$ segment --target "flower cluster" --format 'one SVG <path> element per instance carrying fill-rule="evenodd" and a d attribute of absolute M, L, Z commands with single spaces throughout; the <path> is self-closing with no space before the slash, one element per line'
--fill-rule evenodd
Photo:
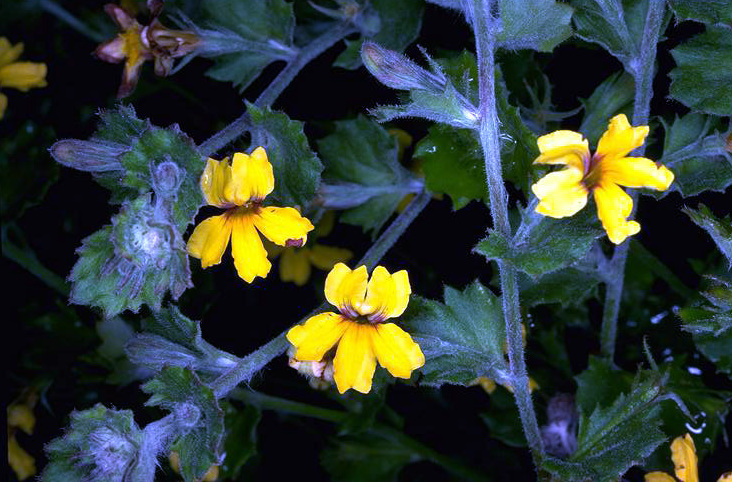
<path fill-rule="evenodd" d="M 44 87 L 47 85 L 45 79 L 47 71 L 47 66 L 43 63 L 27 62 L 18 61 L 24 47 L 22 43 L 11 45 L 8 39 L 4 37 L 0 37 L 0 88 L 13 88 L 25 92 L 32 88 Z M 3 118 L 8 103 L 8 99 L 4 94 L 0 93 L 0 119 Z"/>

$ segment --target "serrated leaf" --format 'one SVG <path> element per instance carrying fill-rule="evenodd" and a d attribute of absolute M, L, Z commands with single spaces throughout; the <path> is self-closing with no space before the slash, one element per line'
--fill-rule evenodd
<path fill-rule="evenodd" d="M 154 378 L 142 385 L 142 390 L 151 395 L 147 405 L 160 406 L 174 413 L 181 427 L 185 429 L 173 443 L 172 450 L 178 452 L 180 458 L 181 474 L 187 482 L 202 478 L 211 466 L 220 463 L 222 456 L 224 429 L 224 415 L 212 390 L 201 382 L 195 372 L 179 367 L 170 367 L 165 369 Z"/>
<path fill-rule="evenodd" d="M 202 55 L 214 58 L 215 64 L 205 74 L 216 80 L 232 82 L 241 92 L 255 80 L 267 65 L 277 60 L 288 60 L 294 53 L 292 46 L 295 23 L 292 3 L 284 0 L 207 0 L 203 2 L 202 9 L 206 22 L 213 30 L 219 43 L 224 44 L 203 52 Z M 235 45 L 240 44 L 239 48 L 226 51 L 226 42 Z"/>
<path fill-rule="evenodd" d="M 261 419 L 261 409 L 248 405 L 240 409 L 231 408 L 227 411 L 225 419 L 226 431 L 225 451 L 226 455 L 221 471 L 220 478 L 226 480 L 237 480 L 242 467 L 257 453 L 257 428 Z"/>
<path fill-rule="evenodd" d="M 671 79 L 670 96 L 694 110 L 721 116 L 729 116 L 732 111 L 732 56 L 728 55 L 732 48 L 732 30 L 727 26 L 708 26 L 706 31 L 695 36 L 670 51 L 677 65 L 669 74 Z"/>
<path fill-rule="evenodd" d="M 411 449 L 400 443 L 397 439 L 365 434 L 358 437 L 348 436 L 334 439 L 333 446 L 325 449 L 321 454 L 321 462 L 334 481 L 395 481 L 400 471 L 406 465 L 417 461 L 422 458 Z"/>
<path fill-rule="evenodd" d="M 635 93 L 633 77 L 626 72 L 618 72 L 611 75 L 598 86 L 588 99 L 583 101 L 584 115 L 579 131 L 583 133 L 592 144 L 596 144 L 607 128 L 607 121 L 619 113 L 623 113 L 632 118 L 634 93 Z"/>
<path fill-rule="evenodd" d="M 619 369 L 611 364 L 605 359 L 590 355 L 588 362 L 588 367 L 581 373 L 575 377 L 577 385 L 577 391 L 575 395 L 575 401 L 579 411 L 586 414 L 590 413 L 598 407 L 608 407 L 619 397 L 631 389 L 634 379 L 633 374 Z"/>
<path fill-rule="evenodd" d="M 732 4 L 726 0 L 669 0 L 669 4 L 678 19 L 683 20 L 693 20 L 709 24 L 728 24 L 732 23 Z"/>
<path fill-rule="evenodd" d="M 729 215 L 721 219 L 716 218 L 707 206 L 700 204 L 698 210 L 687 207 L 683 208 L 684 213 L 688 215 L 693 222 L 706 231 L 726 258 L 731 269 L 732 267 L 732 219 Z"/>
<path fill-rule="evenodd" d="M 503 352 L 503 346 L 505 339 L 505 329 L 500 299 L 489 290 L 476 281 L 461 291 L 445 286 L 444 303 L 413 296 L 407 311 L 400 320 L 420 346 L 426 357 L 426 362 L 421 371 L 424 376 L 419 383 L 431 386 L 439 386 L 446 383 L 468 386 L 477 378 L 483 376 L 488 377 L 500 383 L 506 379 L 508 367 Z"/>
<path fill-rule="evenodd" d="M 512 239 L 508 239 L 502 234 L 494 230 L 476 246 L 475 251 L 485 256 L 490 260 L 501 260 L 532 277 L 536 277 L 562 268 L 584 257 L 590 248 L 592 242 L 603 234 L 595 215 L 593 206 L 587 206 L 577 214 L 568 218 L 558 219 L 550 218 L 534 212 L 534 202 L 523 211 L 521 224 Z"/>
<path fill-rule="evenodd" d="M 401 52 L 416 39 L 421 28 L 424 5 L 423 0 L 403 0 L 396 2 L 392 0 L 371 0 L 365 3 L 378 17 L 378 30 L 372 35 L 367 35 L 355 41 L 346 40 L 346 50 L 340 54 L 333 65 L 351 70 L 356 69 L 362 65 L 360 52 L 365 37 L 388 49 Z"/>
<path fill-rule="evenodd" d="M 306 137 L 303 131 L 303 122 L 291 120 L 286 114 L 274 111 L 267 107 L 260 108 L 248 103 L 247 108 L 252 124 L 251 130 L 253 147 L 262 146 L 266 148 L 268 158 L 273 167 L 275 182 L 275 189 L 266 200 L 275 202 L 282 206 L 306 206 L 312 199 L 320 182 L 320 175 L 323 169 L 322 163 L 310 148 Z"/>
<path fill-rule="evenodd" d="M 572 267 L 569 267 L 545 274 L 533 281 L 528 277 L 521 280 L 521 302 L 527 307 L 532 307 L 540 304 L 559 303 L 563 306 L 569 306 L 581 303 L 597 291 L 598 284 L 602 282 L 602 278 L 598 272 Z"/>
<path fill-rule="evenodd" d="M 155 312 L 152 316 L 143 320 L 142 325 L 143 332 L 136 335 L 126 344 L 125 350 L 131 362 L 148 368 L 157 372 L 161 370 L 166 366 L 175 366 L 193 369 L 207 375 L 217 376 L 234 366 L 237 361 L 236 357 L 216 348 L 202 339 L 201 333 L 200 322 L 191 320 L 183 315 L 176 306 L 172 305 Z"/>
<path fill-rule="evenodd" d="M 497 36 L 498 46 L 511 50 L 526 49 L 537 50 L 541 52 L 551 52 L 554 47 L 571 36 L 572 30 L 570 25 L 573 9 L 568 5 L 550 0 L 499 0 L 500 15 L 502 27 Z"/>
<path fill-rule="evenodd" d="M 382 126 L 360 114 L 356 119 L 335 122 L 335 131 L 318 142 L 318 147 L 326 167 L 323 173 L 324 185 L 321 189 L 321 196 L 325 207 L 348 210 L 339 218 L 343 222 L 361 226 L 367 232 L 372 230 L 374 237 L 394 211 L 403 197 L 414 190 L 412 183 L 413 177 L 399 162 L 397 142 Z"/>

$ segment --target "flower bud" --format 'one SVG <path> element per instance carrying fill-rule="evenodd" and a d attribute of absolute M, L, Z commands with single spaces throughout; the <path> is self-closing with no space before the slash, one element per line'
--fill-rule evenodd
<path fill-rule="evenodd" d="M 62 165 L 76 169 L 89 172 L 98 172 L 121 171 L 123 167 L 119 158 L 123 154 L 129 150 L 129 148 L 121 144 L 105 141 L 92 140 L 87 141 L 72 139 L 65 139 L 55 143 L 49 150 L 53 158 Z"/>
<path fill-rule="evenodd" d="M 164 197 L 170 197 L 176 194 L 185 176 L 185 170 L 180 168 L 174 161 L 164 161 L 151 169 L 153 187 L 156 195 Z"/>
<path fill-rule="evenodd" d="M 445 90 L 446 80 L 440 75 L 432 73 L 420 67 L 403 55 L 391 50 L 382 47 L 375 43 L 367 41 L 362 46 L 361 54 L 364 65 L 381 83 L 393 88 L 403 90 L 426 90 L 437 94 Z"/>

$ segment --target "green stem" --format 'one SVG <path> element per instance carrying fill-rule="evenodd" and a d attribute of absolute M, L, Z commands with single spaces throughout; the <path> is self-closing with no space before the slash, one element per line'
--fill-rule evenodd
<path fill-rule="evenodd" d="M 303 416 L 336 423 L 340 423 L 346 420 L 351 414 L 343 411 L 323 408 L 299 402 L 263 394 L 255 391 L 243 389 L 234 389 L 229 397 L 240 400 L 264 410 L 271 410 Z M 461 480 L 468 480 L 483 481 L 488 480 L 485 475 L 459 461 L 438 452 L 410 437 L 401 431 L 382 423 L 377 422 L 369 431 L 384 438 L 394 440 L 402 446 L 411 450 L 422 458 L 433 462 L 441 466 Z"/>
<path fill-rule="evenodd" d="M 302 48 L 260 95 L 253 103 L 259 107 L 271 105 L 304 67 L 311 61 L 319 56 L 346 36 L 356 31 L 349 21 L 341 21 L 308 44 Z M 199 146 L 199 150 L 203 156 L 210 156 L 240 136 L 250 127 L 249 114 L 245 111 L 242 115 L 226 127 L 209 138 Z"/>
<path fill-rule="evenodd" d="M 664 17 L 665 0 L 650 0 L 639 55 L 636 60 L 638 67 L 634 75 L 635 81 L 635 87 L 633 125 L 648 125 L 650 110 L 650 104 L 653 94 L 654 61 L 656 57 L 658 40 Z M 617 332 L 617 325 L 623 291 L 625 268 L 630 242 L 626 241 L 616 249 L 608 265 L 609 273 L 606 290 L 601 331 L 601 347 L 602 353 L 609 361 L 614 361 Z M 631 195 L 634 207 L 631 216 L 635 213 L 638 197 L 634 191 Z M 646 147 L 642 146 L 633 153 L 637 156 L 643 156 Z"/>
<path fill-rule="evenodd" d="M 69 287 L 64 279 L 44 266 L 38 259 L 35 254 L 28 247 L 24 248 L 19 247 L 9 240 L 6 230 L 9 226 L 4 226 L 2 232 L 2 248 L 3 256 L 13 261 L 34 275 L 49 287 L 53 289 L 64 297 L 68 297 L 69 293 Z"/>
<path fill-rule="evenodd" d="M 62 7 L 57 3 L 52 0 L 41 0 L 39 4 L 42 9 L 59 19 L 84 36 L 97 43 L 102 43 L 105 39 L 103 34 L 91 28 Z"/>
<path fill-rule="evenodd" d="M 218 398 L 224 397 L 240 383 L 247 381 L 273 359 L 283 353 L 289 345 L 285 337 L 289 328 L 261 347 L 239 361 L 235 366 L 215 380 L 210 386 Z M 371 270 L 385 253 L 389 250 L 429 202 L 430 194 L 423 189 L 410 203 L 407 207 L 390 225 L 380 236 L 357 264 L 357 266 L 364 264 Z M 315 312 L 325 309 L 328 305 L 324 303 L 297 323 L 301 323 L 308 319 Z"/>
<path fill-rule="evenodd" d="M 479 131 L 484 156 L 489 198 L 494 229 L 510 240 L 511 234 L 507 206 L 508 197 L 502 177 L 499 136 L 499 124 L 496 107 L 495 92 L 495 34 L 500 20 L 491 14 L 498 9 L 492 0 L 472 0 L 466 3 L 475 33 L 479 75 L 480 115 L 481 119 Z M 544 452 L 543 445 L 529 389 L 529 381 L 524 356 L 517 276 L 515 269 L 500 260 L 498 264 L 508 348 L 510 377 L 524 432 L 536 467 L 540 467 Z"/>

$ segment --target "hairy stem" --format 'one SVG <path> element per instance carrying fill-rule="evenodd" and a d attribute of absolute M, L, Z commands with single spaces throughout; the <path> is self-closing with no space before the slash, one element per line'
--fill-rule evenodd
<path fill-rule="evenodd" d="M 650 109 L 650 104 L 653 94 L 654 63 L 657 51 L 657 45 L 664 16 L 665 0 L 650 0 L 644 28 L 639 56 L 634 60 L 637 66 L 634 76 L 635 84 L 633 126 L 648 125 Z M 625 269 L 630 242 L 627 241 L 617 247 L 609 264 L 609 280 L 606 284 L 606 290 L 601 333 L 601 346 L 602 354 L 609 360 L 614 361 L 617 332 L 617 325 L 623 290 Z M 635 213 L 638 197 L 634 191 L 631 195 L 634 207 L 631 216 Z M 644 153 L 646 147 L 642 146 L 635 150 L 634 155 L 641 157 Z"/>
<path fill-rule="evenodd" d="M 496 107 L 495 92 L 495 34 L 499 24 L 499 19 L 493 15 L 496 6 L 492 0 L 471 0 L 466 2 L 467 11 L 475 33 L 479 75 L 480 115 L 480 138 L 484 156 L 489 198 L 494 229 L 503 234 L 507 239 L 511 239 L 511 229 L 508 216 L 507 203 L 508 198 L 502 177 L 499 136 L 499 124 Z M 515 269 L 500 260 L 498 264 L 508 348 L 510 377 L 524 432 L 535 464 L 539 468 L 543 453 L 543 445 L 529 389 L 529 381 L 524 356 L 517 276 Z"/>
<path fill-rule="evenodd" d="M 247 381 L 273 359 L 283 353 L 288 348 L 288 343 L 284 337 L 289 328 L 261 347 L 239 361 L 236 365 L 213 382 L 210 386 L 218 398 L 224 397 L 240 383 Z M 423 190 L 413 199 L 407 207 L 390 225 L 380 236 L 356 265 L 366 265 L 368 269 L 372 269 L 381 258 L 394 244 L 429 202 L 431 196 L 427 191 Z M 328 304 L 323 304 L 297 323 L 302 323 L 315 312 L 325 309 Z"/>
<path fill-rule="evenodd" d="M 270 106 L 306 65 L 348 35 L 356 31 L 349 21 L 341 21 L 305 46 L 287 64 L 254 102 L 257 107 Z M 205 156 L 210 156 L 240 136 L 251 125 L 248 113 L 244 112 L 240 117 L 199 145 L 200 153 Z"/>

